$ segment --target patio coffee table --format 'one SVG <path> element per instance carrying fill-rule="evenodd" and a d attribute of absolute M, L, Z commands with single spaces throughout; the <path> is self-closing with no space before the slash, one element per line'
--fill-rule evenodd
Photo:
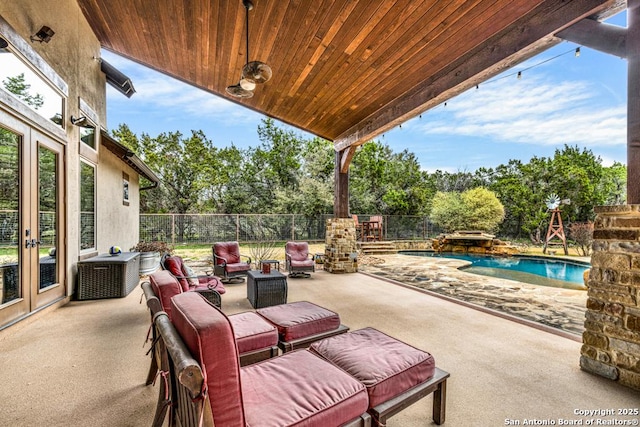
<path fill-rule="evenodd" d="M 261 308 L 281 304 L 285 304 L 287 300 L 287 283 L 286 276 L 278 271 L 273 270 L 268 274 L 264 274 L 258 270 L 250 270 L 247 274 L 247 298 L 253 308 Z"/>

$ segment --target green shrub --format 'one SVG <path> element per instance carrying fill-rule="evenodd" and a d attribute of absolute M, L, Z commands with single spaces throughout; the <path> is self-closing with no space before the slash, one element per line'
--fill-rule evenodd
<path fill-rule="evenodd" d="M 457 230 L 471 230 L 494 231 L 504 219 L 505 214 L 504 207 L 493 192 L 482 187 L 478 187 L 461 193 L 455 192 L 439 192 L 434 196 L 431 216 L 431 220 L 445 231 L 449 232 Z"/>

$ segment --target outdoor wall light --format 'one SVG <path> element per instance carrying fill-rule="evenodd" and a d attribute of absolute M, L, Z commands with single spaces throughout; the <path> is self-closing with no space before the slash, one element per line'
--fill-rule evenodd
<path fill-rule="evenodd" d="M 86 117 L 84 116 L 77 117 L 71 116 L 70 120 L 73 125 L 81 127 L 85 127 L 89 126 L 89 124 Z"/>
<path fill-rule="evenodd" d="M 52 29 L 47 26 L 42 26 L 40 30 L 30 37 L 30 40 L 33 42 L 48 43 L 51 39 L 55 33 Z"/>

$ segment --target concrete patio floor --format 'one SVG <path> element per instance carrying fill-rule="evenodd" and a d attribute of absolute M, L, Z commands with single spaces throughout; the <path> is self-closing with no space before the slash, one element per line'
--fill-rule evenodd
<path fill-rule="evenodd" d="M 518 425 L 513 420 L 525 425 L 525 420 L 552 420 L 559 426 L 559 419 L 594 420 L 632 420 L 640 417 L 576 415 L 576 411 L 640 407 L 640 393 L 578 369 L 581 343 L 363 274 L 336 275 L 318 271 L 309 278 L 289 279 L 289 301 L 308 300 L 338 312 L 344 323 L 354 329 L 371 326 L 433 354 L 439 367 L 451 373 L 448 384 L 446 425 L 454 427 Z M 74 302 L 0 333 L 0 426 L 149 426 L 152 420 L 158 386 L 143 386 L 150 361 L 143 346 L 149 323 L 149 316 L 138 287 L 127 298 Z M 387 425 L 391 427 L 431 425 L 431 400 L 429 396 L 392 418 Z M 246 299 L 245 282 L 227 285 L 228 292 L 223 296 L 223 310 L 228 314 L 252 309 Z"/>

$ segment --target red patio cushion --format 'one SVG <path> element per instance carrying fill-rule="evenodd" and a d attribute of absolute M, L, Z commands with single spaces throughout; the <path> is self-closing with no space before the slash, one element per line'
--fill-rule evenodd
<path fill-rule="evenodd" d="M 160 270 L 149 275 L 149 280 L 154 292 L 159 299 L 163 309 L 167 314 L 170 320 L 172 319 L 172 314 L 170 301 L 172 297 L 183 292 L 180 284 L 174 276 L 168 271 L 164 270 Z"/>
<path fill-rule="evenodd" d="M 214 251 L 217 256 L 225 259 L 228 264 L 241 263 L 240 254 L 239 243 L 235 241 L 231 242 L 219 242 L 214 244 Z M 218 259 L 218 264 L 224 263 L 224 260 Z"/>
<path fill-rule="evenodd" d="M 253 312 L 244 312 L 228 316 L 232 326 L 238 350 L 240 354 L 277 345 L 278 339 L 277 328 L 260 316 Z"/>
<path fill-rule="evenodd" d="M 196 293 L 186 292 L 175 296 L 171 301 L 173 314 L 172 322 L 194 358 L 201 364 L 208 390 L 209 399 L 216 427 L 231 427 L 244 426 L 245 422 L 240 381 L 240 373 L 238 355 L 234 334 L 229 319 L 213 305 Z"/>
<path fill-rule="evenodd" d="M 169 256 L 164 262 L 165 268 L 172 274 L 177 277 L 181 277 L 185 276 L 183 269 L 183 261 L 181 257 L 177 256 Z M 185 292 L 189 291 L 190 285 L 186 279 L 177 279 L 182 287 L 182 290 Z"/>
<path fill-rule="evenodd" d="M 292 261 L 296 260 L 297 261 L 303 261 L 308 258 L 309 251 L 307 242 L 297 242 L 289 241 L 286 244 L 285 252 L 290 256 Z"/>
<path fill-rule="evenodd" d="M 249 271 L 251 267 L 248 263 L 244 262 L 228 264 L 227 263 L 226 268 L 226 269 L 228 273 L 234 272 Z"/>
<path fill-rule="evenodd" d="M 369 408 L 373 407 L 392 398 L 432 377 L 435 369 L 435 362 L 432 355 L 391 337 L 373 328 L 366 328 L 319 341 L 311 345 L 310 351 L 314 352 L 341 368 L 365 385 L 369 396 Z"/>
<path fill-rule="evenodd" d="M 241 368 L 242 391 L 247 427 L 318 426 L 338 426 L 363 414 L 367 409 L 368 400 L 364 386 L 338 368 L 305 350 L 299 350 L 259 363 Z"/>
<path fill-rule="evenodd" d="M 296 267 L 313 267 L 314 261 L 309 258 L 309 248 L 307 242 L 298 242 L 288 241 L 286 245 L 285 251 L 290 258 L 290 265 L 295 268 Z"/>
<path fill-rule="evenodd" d="M 304 301 L 290 303 L 268 307 L 256 310 L 257 313 L 276 326 L 283 341 L 289 341 L 302 338 L 336 329 L 340 326 L 340 318 L 338 314 L 334 312 L 309 302 Z"/>
<path fill-rule="evenodd" d="M 291 259 L 290 263 L 292 267 L 313 267 L 314 263 L 315 262 L 311 259 L 308 258 L 304 260 L 297 260 Z"/>

